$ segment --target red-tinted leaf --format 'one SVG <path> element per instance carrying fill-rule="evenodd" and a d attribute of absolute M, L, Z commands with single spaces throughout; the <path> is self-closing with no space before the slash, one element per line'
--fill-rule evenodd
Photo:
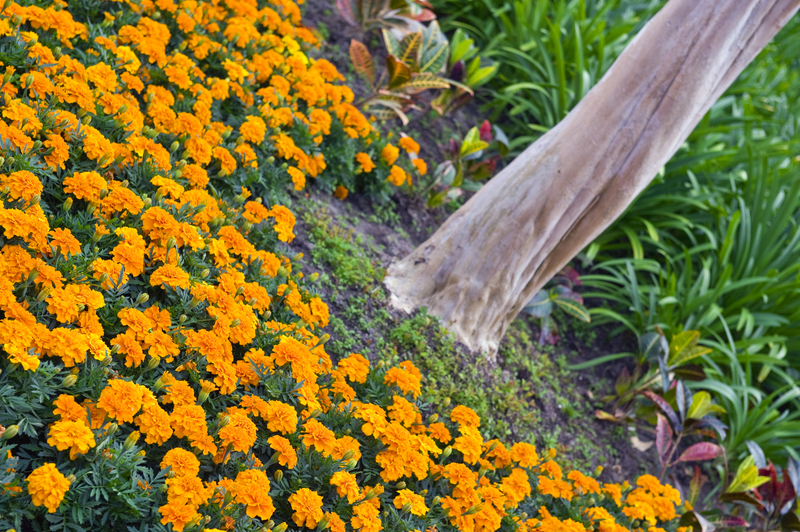
<path fill-rule="evenodd" d="M 693 476 L 689 486 L 689 502 L 694 505 L 701 490 L 702 486 L 708 478 L 703 475 L 699 466 L 695 464 Z"/>
<path fill-rule="evenodd" d="M 365 45 L 359 41 L 352 39 L 350 45 L 349 52 L 352 64 L 357 73 L 364 78 L 370 86 L 375 82 L 375 67 L 370 53 Z"/>
<path fill-rule="evenodd" d="M 655 403 L 667 416 L 672 423 L 676 432 L 682 432 L 682 425 L 675 412 L 667 401 L 662 397 L 649 390 L 646 390 L 641 393 Z"/>
<path fill-rule="evenodd" d="M 453 66 L 451 70 L 450 77 L 453 81 L 462 82 L 464 76 L 465 70 L 465 66 L 463 61 L 459 60 Z"/>
<path fill-rule="evenodd" d="M 492 128 L 490 123 L 488 120 L 484 120 L 479 129 L 480 139 L 486 142 L 492 142 Z"/>
<path fill-rule="evenodd" d="M 421 13 L 413 17 L 414 20 L 421 22 L 426 22 L 436 20 L 436 14 L 432 11 L 428 9 L 423 9 Z"/>
<path fill-rule="evenodd" d="M 662 464 L 666 462 L 669 457 L 665 455 L 670 450 L 673 432 L 666 418 L 662 414 L 657 414 L 656 437 L 656 446 L 659 457 Z"/>
<path fill-rule="evenodd" d="M 708 442 L 700 442 L 691 446 L 682 453 L 678 459 L 677 462 L 698 461 L 702 461 L 714 459 L 721 454 L 722 450 L 720 446 L 716 444 Z"/>
<path fill-rule="evenodd" d="M 715 524 L 720 525 L 724 527 L 744 527 L 749 526 L 748 522 L 742 518 L 737 516 L 725 516 L 715 522 Z"/>
<path fill-rule="evenodd" d="M 336 5 L 339 12 L 346 22 L 354 26 L 358 26 L 355 16 L 352 4 L 352 0 L 336 0 Z"/>

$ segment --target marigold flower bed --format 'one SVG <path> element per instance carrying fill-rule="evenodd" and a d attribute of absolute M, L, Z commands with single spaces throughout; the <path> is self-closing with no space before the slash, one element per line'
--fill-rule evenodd
<path fill-rule="evenodd" d="M 331 63 L 310 57 L 317 38 L 301 24 L 300 8 L 290 0 L 141 1 L 19 4 L 8 0 L 0 13 L 1 108 L 0 217 L 0 343 L 0 528 L 79 530 L 299 530 L 364 531 L 626 530 L 647 525 L 651 531 L 675 530 L 679 492 L 646 474 L 632 486 L 604 484 L 575 470 L 564 474 L 549 450 L 542 458 L 531 444 L 482 440 L 478 415 L 461 405 L 423 421 L 420 407 L 421 375 L 411 363 L 374 368 L 358 353 L 333 363 L 324 348 L 328 309 L 280 247 L 294 238 L 294 215 L 279 203 L 288 188 L 300 190 L 312 183 L 342 199 L 354 188 L 382 195 L 427 169 L 414 140 L 403 136 L 394 147 L 352 104 L 353 94 Z"/>

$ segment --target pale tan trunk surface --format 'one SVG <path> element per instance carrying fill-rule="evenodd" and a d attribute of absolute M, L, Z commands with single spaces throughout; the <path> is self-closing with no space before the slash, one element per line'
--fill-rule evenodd
<path fill-rule="evenodd" d="M 800 0 L 671 0 L 633 40 L 604 77 L 563 121 L 533 144 L 446 221 L 433 236 L 403 260 L 391 265 L 385 280 L 394 306 L 409 313 L 422 305 L 441 318 L 458 339 L 471 349 L 494 353 L 505 330 L 526 303 L 556 273 L 618 217 L 676 151 L 709 108 L 800 6 Z"/>

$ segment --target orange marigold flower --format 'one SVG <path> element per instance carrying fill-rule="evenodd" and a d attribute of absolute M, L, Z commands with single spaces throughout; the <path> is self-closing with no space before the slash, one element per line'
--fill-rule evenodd
<path fill-rule="evenodd" d="M 426 175 L 427 173 L 427 165 L 425 161 L 420 158 L 416 158 L 411 161 L 418 171 L 420 175 Z"/>
<path fill-rule="evenodd" d="M 101 191 L 107 187 L 106 180 L 96 172 L 91 171 L 89 172 L 77 172 L 63 180 L 64 186 L 64 192 L 73 194 L 78 199 L 82 199 L 91 202 L 99 202 L 101 199 Z"/>
<path fill-rule="evenodd" d="M 14 172 L 9 175 L 0 175 L 0 186 L 7 187 L 10 189 L 9 195 L 13 199 L 22 199 L 29 202 L 35 195 L 41 195 L 43 188 L 42 184 L 38 178 L 30 171 L 23 170 Z"/>
<path fill-rule="evenodd" d="M 384 382 L 388 384 L 395 384 L 405 394 L 411 394 L 416 399 L 421 393 L 421 375 L 418 369 L 409 360 L 399 363 L 399 367 L 390 368 L 386 373 L 384 377 Z"/>
<path fill-rule="evenodd" d="M 331 476 L 330 484 L 336 487 L 337 494 L 342 497 L 347 497 L 349 503 L 352 504 L 361 498 L 360 489 L 353 474 L 345 471 L 338 471 Z"/>
<path fill-rule="evenodd" d="M 342 185 L 338 185 L 333 194 L 335 198 L 342 200 L 346 199 L 349 193 L 347 189 L 343 186 Z"/>
<path fill-rule="evenodd" d="M 200 469 L 200 462 L 195 454 L 181 448 L 176 447 L 168 451 L 165 455 L 160 464 L 161 471 L 170 466 L 172 472 L 177 476 L 197 476 Z"/>
<path fill-rule="evenodd" d="M 293 469 L 297 462 L 297 457 L 295 449 L 291 445 L 288 439 L 277 435 L 269 438 L 267 441 L 272 449 L 278 454 L 278 460 L 279 464 L 288 468 L 289 469 Z"/>
<path fill-rule="evenodd" d="M 372 161 L 368 154 L 363 152 L 356 153 L 356 161 L 360 164 L 361 168 L 364 173 L 369 173 L 375 168 L 375 164 Z"/>
<path fill-rule="evenodd" d="M 317 420 L 312 418 L 306 421 L 303 428 L 303 444 L 308 448 L 314 447 L 325 456 L 330 456 L 335 447 L 336 441 L 335 434 L 321 423 Z"/>
<path fill-rule="evenodd" d="M 369 373 L 370 365 L 369 361 L 364 357 L 357 353 L 353 353 L 339 361 L 337 368 L 351 381 L 364 384 Z"/>
<path fill-rule="evenodd" d="M 53 424 L 50 428 L 47 442 L 60 451 L 70 449 L 70 459 L 74 460 L 77 455 L 87 453 L 90 449 L 96 445 L 94 435 L 87 425 L 83 420 L 76 421 L 62 420 Z"/>
<path fill-rule="evenodd" d="M 295 190 L 299 191 L 304 189 L 306 180 L 305 181 L 305 176 L 302 171 L 297 168 L 293 166 L 289 166 L 287 170 L 291 178 L 294 185 Z"/>
<path fill-rule="evenodd" d="M 573 470 L 568 473 L 567 478 L 574 482 L 575 487 L 580 488 L 584 494 L 594 493 L 595 494 L 600 494 L 601 490 L 598 482 L 593 478 L 585 476 L 580 471 Z"/>
<path fill-rule="evenodd" d="M 272 516 L 275 510 L 273 502 L 269 495 L 270 486 L 270 482 L 265 472 L 257 469 L 249 469 L 244 471 L 240 471 L 236 478 L 234 491 L 237 503 L 245 505 L 247 515 L 252 518 L 257 517 L 262 520 L 269 520 Z"/>
<path fill-rule="evenodd" d="M 528 443 L 518 442 L 513 445 L 510 451 L 512 460 L 520 465 L 520 467 L 527 468 L 533 467 L 537 465 L 539 461 L 538 455 L 534 446 Z"/>
<path fill-rule="evenodd" d="M 291 242 L 295 237 L 293 230 L 295 223 L 295 217 L 288 208 L 280 205 L 275 205 L 270 211 L 270 216 L 274 218 L 276 222 L 274 228 L 278 235 L 279 240 L 283 242 Z"/>
<path fill-rule="evenodd" d="M 405 171 L 399 166 L 395 165 L 391 166 L 389 175 L 386 179 L 396 186 L 400 186 L 404 184 L 409 178 Z"/>
<path fill-rule="evenodd" d="M 277 401 L 269 401 L 264 407 L 261 417 L 267 421 L 267 426 L 270 431 L 279 432 L 283 434 L 293 434 L 296 430 L 298 419 L 296 409 L 290 405 Z"/>
<path fill-rule="evenodd" d="M 161 445 L 167 441 L 172 436 L 173 431 L 170 425 L 170 415 L 158 405 L 145 405 L 141 414 L 137 416 L 134 420 L 140 430 L 145 436 L 145 443 Z"/>
<path fill-rule="evenodd" d="M 144 396 L 144 387 L 134 383 L 117 378 L 109 381 L 107 386 L 103 390 L 97 403 L 98 407 L 107 412 L 110 417 L 119 423 L 128 422 L 133 422 L 133 416 L 141 409 Z"/>
<path fill-rule="evenodd" d="M 189 274 L 179 267 L 167 264 L 160 267 L 151 274 L 150 279 L 150 286 L 160 286 L 164 284 L 172 288 L 182 288 L 186 289 L 190 288 L 190 278 Z"/>
<path fill-rule="evenodd" d="M 407 504 L 411 504 L 411 514 L 422 517 L 426 515 L 428 511 L 428 507 L 426 506 L 424 497 L 415 493 L 408 489 L 401 489 L 398 493 L 393 502 L 396 509 L 402 509 Z"/>
<path fill-rule="evenodd" d="M 63 474 L 61 474 L 53 463 L 47 463 L 37 468 L 27 477 L 28 487 L 28 493 L 31 495 L 33 506 L 46 506 L 49 513 L 53 513 L 57 510 L 69 488 L 70 482 Z"/>
<path fill-rule="evenodd" d="M 231 445 L 233 450 L 245 453 L 248 452 L 255 442 L 257 434 L 257 429 L 255 425 L 246 415 L 235 413 L 230 415 L 230 422 L 220 430 L 219 435 L 222 442 L 223 446 Z"/>
<path fill-rule="evenodd" d="M 391 144 L 389 143 L 381 150 L 381 158 L 389 165 L 393 165 L 399 156 L 399 149 Z"/>
<path fill-rule="evenodd" d="M 247 116 L 245 122 L 240 126 L 239 131 L 246 141 L 256 144 L 261 144 L 264 140 L 266 132 L 267 126 L 262 118 L 255 116 Z"/>
<path fill-rule="evenodd" d="M 307 488 L 302 488 L 295 493 L 289 496 L 288 500 L 294 512 L 292 516 L 293 521 L 299 526 L 304 526 L 314 529 L 323 516 L 322 507 L 322 498 L 318 493 Z"/>
<path fill-rule="evenodd" d="M 398 142 L 399 146 L 404 149 L 408 153 L 412 153 L 416 154 L 419 152 L 420 148 L 419 144 L 409 137 L 402 137 Z"/>
<path fill-rule="evenodd" d="M 81 251 L 81 245 L 77 238 L 75 238 L 69 229 L 56 228 L 50 231 L 49 235 L 51 236 L 51 247 L 55 247 L 63 254 L 67 256 L 72 255 L 78 255 Z"/>

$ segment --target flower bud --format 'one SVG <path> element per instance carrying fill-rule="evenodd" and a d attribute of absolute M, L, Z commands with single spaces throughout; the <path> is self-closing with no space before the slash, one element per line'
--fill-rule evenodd
<path fill-rule="evenodd" d="M 77 381 L 77 375 L 71 374 L 67 376 L 66 376 L 62 382 L 62 387 L 68 388 L 74 385 Z"/>
<path fill-rule="evenodd" d="M 357 466 L 357 462 L 355 459 L 351 459 L 347 464 L 346 466 L 348 470 L 352 470 L 356 468 Z"/>
<path fill-rule="evenodd" d="M 435 413 L 430 416 L 429 415 L 428 422 L 430 424 L 435 423 L 438 421 L 439 417 L 437 413 Z"/>
<path fill-rule="evenodd" d="M 413 505 L 410 503 L 405 503 L 401 509 L 401 512 L 406 513 L 410 513 L 413 508 Z"/>
<path fill-rule="evenodd" d="M 285 531 L 288 527 L 286 523 L 282 523 L 273 529 L 273 532 L 285 532 Z"/>
<path fill-rule="evenodd" d="M 342 458 L 343 460 L 348 461 L 352 459 L 355 455 L 355 451 L 351 449 L 344 453 L 344 454 Z"/>
<path fill-rule="evenodd" d="M 602 465 L 598 465 L 596 469 L 594 471 L 594 477 L 599 477 L 601 473 L 602 473 L 604 469 Z"/>
<path fill-rule="evenodd" d="M 317 530 L 323 530 L 327 528 L 330 523 L 331 519 L 329 515 L 324 515 L 320 521 L 319 521 L 317 526 Z"/>
<path fill-rule="evenodd" d="M 119 427 L 120 426 L 116 423 L 111 423 L 107 428 L 104 434 L 108 437 L 113 436 L 118 431 Z"/>
<path fill-rule="evenodd" d="M 140 437 L 140 433 L 137 431 L 133 431 L 126 439 L 123 445 L 123 451 L 127 451 L 131 449 L 138 441 Z"/>
<path fill-rule="evenodd" d="M 283 474 L 282 470 L 278 469 L 280 470 L 276 470 L 274 475 L 275 481 L 280 482 L 283 478 Z"/>
<path fill-rule="evenodd" d="M 406 482 L 402 481 L 396 484 L 396 489 L 401 490 L 406 488 Z"/>
<path fill-rule="evenodd" d="M 368 501 L 376 497 L 377 493 L 375 488 L 371 488 L 367 493 L 364 499 L 364 501 Z"/>
<path fill-rule="evenodd" d="M 318 408 L 317 408 L 313 410 L 309 415 L 310 418 L 317 418 L 323 412 Z"/>
<path fill-rule="evenodd" d="M 81 122 L 84 126 L 88 126 L 91 123 L 92 119 L 93 118 L 89 115 L 85 115 L 81 120 Z"/>
<path fill-rule="evenodd" d="M 111 160 L 111 156 L 109 154 L 105 154 L 98 160 L 98 165 L 105 167 Z"/>
<path fill-rule="evenodd" d="M 267 163 L 269 164 L 273 164 L 275 161 L 275 157 L 273 156 L 269 156 L 266 160 Z"/>
<path fill-rule="evenodd" d="M 438 505 L 441 501 L 441 497 L 440 496 L 436 496 L 432 501 L 431 505 L 434 506 Z"/>
<path fill-rule="evenodd" d="M 19 428 L 17 424 L 8 426 L 0 436 L 0 440 L 7 440 L 12 438 L 16 436 L 19 432 Z"/>
<path fill-rule="evenodd" d="M 92 203 L 91 203 L 87 206 L 86 210 L 87 214 L 92 215 L 96 209 L 96 205 Z"/>
<path fill-rule="evenodd" d="M 241 324 L 241 320 L 239 318 L 235 318 L 230 324 L 230 327 L 233 328 L 237 327 Z"/>
<path fill-rule="evenodd" d="M 121 349 L 121 345 L 119 344 L 113 344 L 111 350 L 111 355 L 116 355 L 119 351 Z"/>
<path fill-rule="evenodd" d="M 136 305 L 141 305 L 145 303 L 149 300 L 149 296 L 148 294 L 143 292 L 137 297 L 136 301 Z"/>
<path fill-rule="evenodd" d="M 160 357 L 152 356 L 150 359 L 146 368 L 148 370 L 152 370 L 156 369 L 159 365 L 161 361 Z"/>
<path fill-rule="evenodd" d="M 99 281 L 101 285 L 106 283 L 107 282 L 109 278 L 108 274 L 104 272 L 101 276 L 100 275 Z"/>
<path fill-rule="evenodd" d="M 170 152 L 174 153 L 175 152 L 177 151 L 180 146 L 180 144 L 178 141 L 174 141 L 171 145 L 170 148 Z"/>
<path fill-rule="evenodd" d="M 36 298 L 36 302 L 41 302 L 45 300 L 50 294 L 53 290 L 53 288 L 49 286 L 46 286 L 41 289 L 38 294 Z"/>
<path fill-rule="evenodd" d="M 193 309 L 194 308 L 201 303 L 201 301 L 195 297 L 193 297 L 189 304 L 189 309 Z"/>
<path fill-rule="evenodd" d="M 288 271 L 284 266 L 280 266 L 278 270 L 277 271 L 277 275 L 280 277 L 284 277 L 288 275 Z M 291 290 L 292 289 L 288 288 L 284 291 L 284 295 L 287 295 Z"/>
<path fill-rule="evenodd" d="M 32 85 L 35 80 L 33 74 L 28 74 L 24 79 L 24 88 L 28 88 Z"/>
<path fill-rule="evenodd" d="M 231 420 L 229 415 L 224 415 L 220 417 L 218 424 L 218 428 L 223 428 L 229 424 Z"/>
<path fill-rule="evenodd" d="M 201 277 L 206 278 L 210 275 L 210 270 L 207 268 L 201 272 Z"/>
<path fill-rule="evenodd" d="M 481 511 L 483 507 L 483 503 L 473 506 L 467 510 L 466 515 L 473 515 Z"/>
<path fill-rule="evenodd" d="M 73 201 L 71 197 L 69 197 L 64 201 L 63 208 L 65 212 L 68 212 L 73 205 Z"/>
<path fill-rule="evenodd" d="M 0 156 L 0 167 L 4 165 L 5 163 L 5 157 Z"/>
<path fill-rule="evenodd" d="M 15 157 L 11 156 L 12 157 L 8 157 L 7 161 L 10 167 L 14 165 L 16 161 Z"/>
<path fill-rule="evenodd" d="M 152 199 L 150 198 L 145 198 L 143 201 L 144 205 L 146 208 L 151 206 L 152 204 Z"/>
<path fill-rule="evenodd" d="M 33 151 L 37 151 L 41 148 L 43 144 L 41 140 L 36 140 L 33 144 L 32 149 Z"/>
<path fill-rule="evenodd" d="M 441 460 L 443 461 L 447 459 L 452 453 L 453 449 L 451 446 L 447 446 L 444 450 L 441 455 Z"/>

